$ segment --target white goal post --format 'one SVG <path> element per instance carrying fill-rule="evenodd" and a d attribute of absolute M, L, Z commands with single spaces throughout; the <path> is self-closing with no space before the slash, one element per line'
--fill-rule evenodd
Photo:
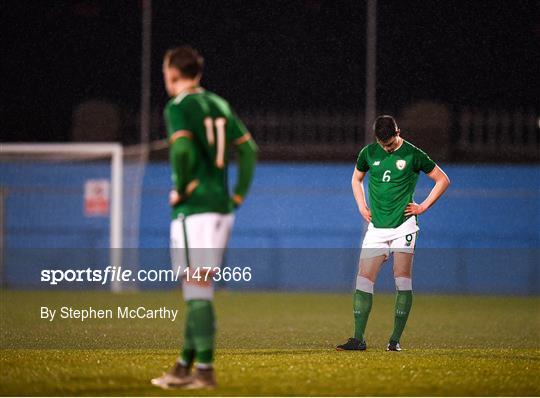
<path fill-rule="evenodd" d="M 111 158 L 111 195 L 110 218 L 110 240 L 109 244 L 111 265 L 121 265 L 122 258 L 123 238 L 123 221 L 122 217 L 123 211 L 122 207 L 123 197 L 123 148 L 121 144 L 115 143 L 60 143 L 56 144 L 26 143 L 0 143 L 0 155 L 4 158 L 20 159 L 21 156 L 46 157 L 46 159 L 64 161 L 69 160 L 94 159 L 102 156 Z M 113 282 L 110 288 L 114 291 L 121 291 L 121 286 L 120 282 Z"/>

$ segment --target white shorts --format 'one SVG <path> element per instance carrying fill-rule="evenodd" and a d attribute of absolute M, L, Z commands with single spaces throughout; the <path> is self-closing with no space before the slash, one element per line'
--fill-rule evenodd
<path fill-rule="evenodd" d="M 376 228 L 370 223 L 362 244 L 362 248 L 360 258 L 370 258 L 384 255 L 386 260 L 389 257 L 390 253 L 395 252 L 414 253 L 419 228 L 416 222 L 416 217 L 411 217 L 397 228 Z"/>
<path fill-rule="evenodd" d="M 234 214 L 206 213 L 201 213 L 188 216 L 184 218 L 180 217 L 171 222 L 170 233 L 170 240 L 172 267 L 175 272 L 182 272 L 189 265 L 190 268 L 204 267 L 220 267 L 223 260 L 223 256 L 231 233 L 234 222 Z M 177 271 L 179 267 L 181 271 Z"/>

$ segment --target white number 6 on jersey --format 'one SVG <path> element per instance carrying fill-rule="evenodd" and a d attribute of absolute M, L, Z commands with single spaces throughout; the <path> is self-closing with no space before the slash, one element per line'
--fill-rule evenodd
<path fill-rule="evenodd" d="M 390 177 L 391 170 L 387 170 L 383 173 L 382 182 L 389 182 L 391 179 L 391 175 Z"/>

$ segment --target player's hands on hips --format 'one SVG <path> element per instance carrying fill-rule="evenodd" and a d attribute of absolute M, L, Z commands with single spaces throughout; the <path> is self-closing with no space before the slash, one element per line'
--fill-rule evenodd
<path fill-rule="evenodd" d="M 371 217 L 371 212 L 369 208 L 365 207 L 360 209 L 360 212 L 365 221 L 369 223 L 371 222 L 372 215 Z"/>
<path fill-rule="evenodd" d="M 421 205 L 413 202 L 408 204 L 404 212 L 405 216 L 419 215 L 425 212 L 427 210 Z"/>
<path fill-rule="evenodd" d="M 181 195 L 175 190 L 171 190 L 169 196 L 169 203 L 172 208 L 181 202 Z"/>
<path fill-rule="evenodd" d="M 230 199 L 234 209 L 238 209 L 242 204 L 244 199 L 243 198 L 243 197 L 237 194 L 234 194 Z"/>

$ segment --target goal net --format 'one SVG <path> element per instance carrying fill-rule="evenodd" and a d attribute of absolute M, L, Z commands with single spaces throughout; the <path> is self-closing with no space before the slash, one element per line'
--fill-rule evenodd
<path fill-rule="evenodd" d="M 79 268 L 82 264 L 81 259 L 91 257 L 91 264 L 122 265 L 123 247 L 138 247 L 138 229 L 140 194 L 142 181 L 140 164 L 124 163 L 124 151 L 119 143 L 78 143 L 74 144 L 1 144 L 0 155 L 0 243 L 2 251 L 0 259 L 0 282 L 5 286 L 14 287 L 39 286 L 40 270 L 34 268 L 50 262 L 61 263 L 75 262 Z M 116 291 L 127 287 L 112 282 L 108 287 Z M 130 200 L 126 204 L 126 193 Z M 50 259 L 42 257 L 52 255 Z"/>

